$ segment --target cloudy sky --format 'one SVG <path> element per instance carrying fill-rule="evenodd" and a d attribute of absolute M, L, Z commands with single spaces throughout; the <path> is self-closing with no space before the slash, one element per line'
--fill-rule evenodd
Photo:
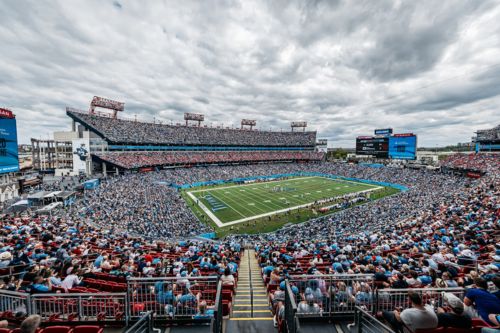
<path fill-rule="evenodd" d="M 66 105 L 86 110 L 92 97 L 97 95 L 125 102 L 125 116 L 149 120 L 181 121 L 184 112 L 204 113 L 207 123 L 237 125 L 241 118 L 256 119 L 261 128 L 288 128 L 290 121 L 304 120 L 333 146 L 354 147 L 355 136 L 371 134 L 374 128 L 393 127 L 396 132 L 416 132 L 419 136 L 419 146 L 434 146 L 468 141 L 475 130 L 500 124 L 500 1 L 383 1 L 306 1 L 272 0 L 167 1 L 83 0 L 45 1 L 3 0 L 0 4 L 0 45 L 0 106 L 10 108 L 17 114 L 19 142 L 27 143 L 31 137 L 44 138 L 54 131 L 69 129 L 70 122 L 64 111 Z"/>

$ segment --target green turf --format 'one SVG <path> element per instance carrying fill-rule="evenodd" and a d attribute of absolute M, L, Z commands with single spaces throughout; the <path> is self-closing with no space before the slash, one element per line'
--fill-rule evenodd
<path fill-rule="evenodd" d="M 234 185 L 225 185 L 201 189 L 197 188 L 188 190 L 195 198 L 211 211 L 222 224 L 226 224 L 242 220 L 247 221 L 260 218 L 260 216 L 299 206 L 310 204 L 319 200 L 335 198 L 347 194 L 380 188 L 379 186 L 322 177 L 297 177 L 288 179 L 268 182 Z M 286 191 L 273 191 L 274 188 L 284 188 Z M 218 205 L 223 208 L 215 211 L 211 209 Z M 208 201 L 212 198 L 212 204 Z"/>

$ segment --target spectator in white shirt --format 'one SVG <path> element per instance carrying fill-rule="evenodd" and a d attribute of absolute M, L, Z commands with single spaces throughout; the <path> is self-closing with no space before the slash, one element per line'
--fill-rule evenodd
<path fill-rule="evenodd" d="M 223 274 L 220 279 L 221 279 L 223 285 L 234 285 L 234 280 L 235 282 L 234 276 L 232 275 L 229 267 L 226 267 Z"/>
<path fill-rule="evenodd" d="M 321 316 L 321 309 L 317 303 L 315 303 L 315 299 L 313 295 L 309 294 L 305 297 L 305 301 L 300 302 L 297 308 L 297 313 L 302 315 L 302 316 L 306 315 L 307 316 Z"/>
<path fill-rule="evenodd" d="M 62 287 L 68 290 L 73 288 L 79 285 L 82 281 L 78 276 L 76 273 L 70 272 L 70 274 L 66 276 L 64 280 L 62 281 L 61 286 Z"/>
<path fill-rule="evenodd" d="M 402 331 L 405 325 L 411 332 L 414 332 L 418 329 L 432 329 L 438 327 L 438 318 L 431 305 L 423 305 L 422 298 L 418 293 L 410 292 L 408 296 L 413 307 L 404 310 L 400 312 L 396 310 L 392 311 L 385 311 L 381 314 L 391 325 L 398 332 Z"/>

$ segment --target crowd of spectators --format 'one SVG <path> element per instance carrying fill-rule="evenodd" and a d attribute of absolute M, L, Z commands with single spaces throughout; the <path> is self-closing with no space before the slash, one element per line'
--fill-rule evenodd
<path fill-rule="evenodd" d="M 379 228 L 404 218 L 414 216 L 425 209 L 432 209 L 433 205 L 442 198 L 462 191 L 471 181 L 464 178 L 441 174 L 437 172 L 395 168 L 374 169 L 366 166 L 335 163 L 309 163 L 305 164 L 287 163 L 231 166 L 216 166 L 181 169 L 169 169 L 145 173 L 131 173 L 101 179 L 101 185 L 94 191 L 86 191 L 84 198 L 65 211 L 67 218 L 82 224 L 93 224 L 106 229 L 113 233 L 129 233 L 151 238 L 170 238 L 189 237 L 212 231 L 210 227 L 198 221 L 178 191 L 168 185 L 173 183 L 182 184 L 214 180 L 229 180 L 235 178 L 285 173 L 312 171 L 400 184 L 408 187 L 409 191 L 337 213 L 333 218 L 283 229 L 269 236 L 278 238 L 299 236 L 304 238 L 313 237 L 327 229 L 330 237 L 337 237 L 343 232 L 368 228 Z"/>
<path fill-rule="evenodd" d="M 221 163 L 230 163 L 249 162 L 251 163 L 268 161 L 319 161 L 323 159 L 324 154 L 319 152 L 307 151 L 253 151 L 247 152 L 243 151 L 199 152 L 191 152 L 153 151 L 149 152 L 145 151 L 135 152 L 132 151 L 128 152 L 115 152 L 97 153 L 94 155 L 105 161 L 126 169 L 131 169 L 150 166 L 179 165 L 191 165 Z"/>
<path fill-rule="evenodd" d="M 246 146 L 269 146 L 292 147 L 313 147 L 316 142 L 316 132 L 285 132 L 238 129 L 173 125 L 154 123 L 149 123 L 118 119 L 68 111 L 69 115 L 96 131 L 112 142 L 117 143 L 131 143 L 177 145 Z"/>
<path fill-rule="evenodd" d="M 234 284 L 242 241 L 250 241 L 255 245 L 264 278 L 279 287 L 272 300 L 277 314 L 282 308 L 280 291 L 283 280 L 296 274 L 373 274 L 377 288 L 468 287 L 460 313 L 460 305 L 433 310 L 439 322 L 440 313 L 476 316 L 493 325 L 500 310 L 499 296 L 488 291 L 499 287 L 500 250 L 499 221 L 500 168 L 497 160 L 489 162 L 486 174 L 478 180 L 433 171 L 386 167 L 380 168 L 342 163 L 264 164 L 260 165 L 216 166 L 182 169 L 173 169 L 144 173 L 131 173 L 102 179 L 99 188 L 85 192 L 83 199 L 54 216 L 42 216 L 15 213 L 2 215 L 2 228 L 0 232 L 0 269 L 8 269 L 11 274 L 0 285 L 1 289 L 42 293 L 57 290 L 61 292 L 84 285 L 101 273 L 119 276 L 190 276 L 205 268 L 216 272 L 226 284 Z M 400 184 L 409 187 L 407 191 L 298 225 L 289 226 L 272 233 L 260 235 L 229 236 L 220 242 L 205 242 L 188 240 L 212 229 L 198 221 L 180 195 L 170 184 L 176 184 L 305 171 L 353 177 Z M 325 300 L 334 296 L 342 304 L 365 304 L 373 299 L 373 286 L 364 283 L 338 284 L 329 288 L 320 284 L 308 289 L 295 284 L 301 312 L 320 313 L 325 310 Z M 401 322 L 418 329 L 419 320 L 407 320 L 408 312 L 380 314 L 394 326 Z M 207 309 L 196 292 L 181 288 L 164 292 L 195 296 L 201 317 L 207 314 Z M 417 296 L 410 296 L 414 308 L 429 312 Z"/>
<path fill-rule="evenodd" d="M 482 130 L 478 130 L 477 132 L 476 141 L 481 142 L 489 142 L 498 143 L 500 140 L 500 125 L 498 125 L 490 129 Z"/>
<path fill-rule="evenodd" d="M 498 154 L 466 154 L 458 153 L 456 154 L 449 155 L 446 159 L 441 162 L 441 166 L 453 169 L 458 169 L 478 171 L 485 172 L 493 172 L 496 170 L 500 169 L 500 158 Z"/>
<path fill-rule="evenodd" d="M 322 274 L 370 274 L 374 276 L 375 287 L 396 289 L 417 288 L 444 288 L 463 287 L 470 288 L 459 302 L 454 299 L 447 304 L 457 305 L 444 308 L 430 307 L 417 294 L 409 296 L 413 306 L 411 310 L 380 313 L 397 330 L 404 324 L 412 331 L 418 328 L 428 329 L 440 326 L 471 327 L 471 318 L 479 317 L 490 325 L 498 325 L 497 318 L 500 307 L 499 291 L 500 283 L 500 231 L 499 220 L 500 168 L 490 169 L 488 173 L 479 180 L 466 180 L 462 178 L 452 178 L 430 173 L 413 173 L 414 184 L 408 192 L 340 212 L 330 217 L 283 229 L 271 234 L 252 236 L 261 263 L 263 276 L 271 283 L 278 284 L 286 278 L 299 274 L 316 274 L 320 280 Z M 325 311 L 325 300 L 332 298 L 343 304 L 364 305 L 372 299 L 374 292 L 371 285 L 353 282 L 349 287 L 339 281 L 334 288 L 327 289 L 318 285 L 309 289 L 296 283 L 298 301 L 311 307 L 315 304 Z M 407 183 L 408 174 L 401 170 L 401 182 Z M 365 171 L 349 167 L 358 175 Z M 280 304 L 276 304 L 276 313 L 280 313 Z M 425 186 L 429 187 L 430 192 L 426 192 Z M 419 209 L 413 210 L 415 204 Z"/>
<path fill-rule="evenodd" d="M 148 238 L 178 239 L 182 237 L 189 237 L 212 231 L 211 228 L 199 222 L 177 190 L 170 186 L 171 180 L 167 177 L 163 178 L 168 172 L 161 173 L 129 174 L 113 178 L 102 179 L 99 187 L 94 191 L 86 191 L 84 199 L 72 208 L 81 214 L 69 213 L 67 217 L 83 224 L 93 224 L 105 228 L 109 228 L 109 233 L 130 233 Z"/>
<path fill-rule="evenodd" d="M 375 228 L 391 223 L 396 219 L 415 215 L 423 209 L 427 208 L 443 196 L 449 195 L 454 191 L 458 191 L 468 182 L 462 178 L 426 171 L 393 168 L 375 169 L 364 166 L 330 163 L 297 164 L 278 164 L 247 165 L 235 166 L 215 166 L 184 169 L 169 169 L 145 173 L 129 173 L 114 177 L 102 178 L 100 187 L 93 191 L 86 191 L 84 198 L 66 212 L 68 218 L 85 225 L 91 223 L 110 230 L 113 234 L 126 232 L 151 238 L 170 238 L 189 237 L 212 231 L 210 227 L 198 221 L 178 191 L 169 184 L 182 184 L 214 180 L 229 180 L 234 178 L 296 172 L 313 171 L 401 184 L 407 186 L 410 190 L 406 192 L 338 213 L 333 221 L 321 223 L 316 222 L 280 231 L 269 237 L 284 237 L 290 233 L 312 238 L 327 225 L 332 236 L 343 230 L 348 230 L 353 225 L 364 225 Z"/>
<path fill-rule="evenodd" d="M 175 241 L 148 241 L 143 237 L 133 237 L 127 234 L 111 233 L 93 224 L 80 224 L 67 217 L 2 215 L 2 228 L 0 232 L 0 275 L 4 276 L 0 284 L 0 290 L 17 291 L 33 294 L 62 293 L 74 291 L 83 292 L 116 291 L 126 292 L 125 277 L 171 277 L 173 283 L 156 284 L 146 291 L 157 302 L 168 311 L 174 313 L 176 306 L 182 308 L 188 300 L 192 310 L 189 314 L 199 318 L 210 315 L 211 311 L 207 306 L 208 301 L 213 306 L 214 298 L 207 298 L 202 293 L 201 287 L 194 281 L 189 282 L 189 277 L 199 277 L 205 275 L 218 275 L 223 277 L 226 285 L 235 284 L 240 258 L 241 245 L 229 240 L 216 243 L 196 240 Z M 21 317 L 27 311 L 24 307 L 11 308 L 9 304 L 1 303 L 0 312 L 10 311 Z"/>

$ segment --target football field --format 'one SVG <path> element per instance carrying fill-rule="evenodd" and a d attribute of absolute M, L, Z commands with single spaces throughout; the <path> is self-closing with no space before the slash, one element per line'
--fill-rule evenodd
<path fill-rule="evenodd" d="M 223 227 L 274 215 L 292 210 L 309 206 L 316 202 L 342 196 L 346 194 L 375 191 L 384 187 L 363 183 L 317 176 L 311 177 L 298 177 L 273 181 L 244 184 L 228 184 L 200 189 L 194 188 L 185 192 L 201 210 L 219 227 Z"/>

